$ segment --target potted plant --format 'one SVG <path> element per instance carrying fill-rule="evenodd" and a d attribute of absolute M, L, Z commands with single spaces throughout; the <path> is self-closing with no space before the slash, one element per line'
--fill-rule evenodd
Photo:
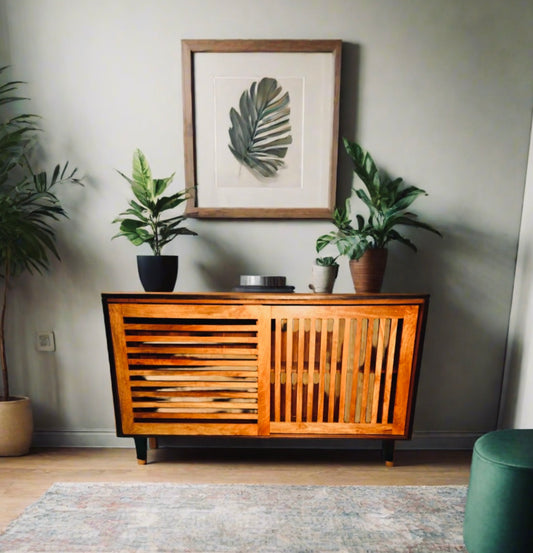
<path fill-rule="evenodd" d="M 308 286 L 314 293 L 332 293 L 335 281 L 338 274 L 338 270 L 339 266 L 336 260 L 338 257 L 327 256 L 322 257 L 317 257 L 313 266 L 312 267 L 312 283 Z"/>
<path fill-rule="evenodd" d="M 172 181 L 175 173 L 166 178 L 158 179 L 153 178 L 150 166 L 144 154 L 140 149 L 136 149 L 133 156 L 132 176 L 130 177 L 119 171 L 120 175 L 130 183 L 132 191 L 136 199 L 129 202 L 129 208 L 115 219 L 112 223 L 120 223 L 120 231 L 113 238 L 124 236 L 136 246 L 148 244 L 153 251 L 153 255 L 137 255 L 137 262 L 139 276 L 145 291 L 172 291 L 175 285 L 178 269 L 178 255 L 161 255 L 162 248 L 179 235 L 198 235 L 193 231 L 180 225 L 186 219 L 186 215 L 172 215 L 166 219 L 162 218 L 162 214 L 177 207 L 188 199 L 188 190 L 183 190 L 169 196 L 161 196 Z"/>
<path fill-rule="evenodd" d="M 387 260 L 387 245 L 392 241 L 398 241 L 417 252 L 416 246 L 398 231 L 397 226 L 408 226 L 422 229 L 441 235 L 439 231 L 428 224 L 418 219 L 417 215 L 407 210 L 420 195 L 427 195 L 425 191 L 413 185 L 405 186 L 402 178 L 391 179 L 379 171 L 371 155 L 359 145 L 344 138 L 344 146 L 353 163 L 355 173 L 363 183 L 364 188 L 353 188 L 354 195 L 365 204 L 369 211 L 368 219 L 359 213 L 355 216 L 356 224 L 352 224 L 351 209 L 351 197 L 346 200 L 344 207 L 335 209 L 332 221 L 337 229 L 317 239 L 317 251 L 319 252 L 328 245 L 336 246 L 340 254 L 348 257 L 350 261 L 350 269 L 356 292 L 361 293 L 380 292 Z"/>
<path fill-rule="evenodd" d="M 2 393 L 0 397 L 0 456 L 13 456 L 27 453 L 31 443 L 33 424 L 30 400 L 26 397 L 12 396 L 10 392 L 6 348 L 6 319 L 9 290 L 13 280 L 23 273 L 43 273 L 49 268 L 49 254 L 59 258 L 55 243 L 56 237 L 53 223 L 66 214 L 56 194 L 56 188 L 65 183 L 82 183 L 76 176 L 76 169 L 69 170 L 67 161 L 64 166 L 56 165 L 50 176 L 44 171 L 35 172 L 30 161 L 38 129 L 37 116 L 30 114 L 11 115 L 3 110 L 0 116 L 0 279 L 1 283 L 0 300 L 0 360 L 2 376 Z M 17 96 L 21 81 L 4 81 L 3 74 L 0 83 L 0 107 L 27 99 Z M 8 68 L 1 67 L 0 75 Z"/>

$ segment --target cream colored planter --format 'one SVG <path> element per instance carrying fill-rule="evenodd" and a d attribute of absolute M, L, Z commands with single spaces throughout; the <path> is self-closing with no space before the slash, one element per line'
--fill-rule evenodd
<path fill-rule="evenodd" d="M 33 429 L 33 420 L 30 399 L 26 397 L 16 397 L 9 401 L 0 401 L 0 456 L 18 456 L 27 454 L 31 444 Z"/>
<path fill-rule="evenodd" d="M 338 265 L 330 266 L 326 266 L 312 265 L 312 282 L 308 287 L 316 293 L 332 293 L 334 284 L 338 273 Z"/>

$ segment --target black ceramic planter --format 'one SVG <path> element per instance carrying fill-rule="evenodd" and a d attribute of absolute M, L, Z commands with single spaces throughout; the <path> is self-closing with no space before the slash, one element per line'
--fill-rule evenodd
<path fill-rule="evenodd" d="M 141 282 L 145 291 L 150 292 L 172 292 L 175 286 L 178 270 L 178 256 L 169 256 L 139 255 L 137 258 L 138 271 Z"/>

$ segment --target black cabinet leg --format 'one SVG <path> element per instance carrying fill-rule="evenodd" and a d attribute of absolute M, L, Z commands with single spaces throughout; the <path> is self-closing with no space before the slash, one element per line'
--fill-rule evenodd
<path fill-rule="evenodd" d="M 138 464 L 143 465 L 147 463 L 147 450 L 148 442 L 146 437 L 134 437 L 134 439 Z"/>
<path fill-rule="evenodd" d="M 391 439 L 386 439 L 382 441 L 382 448 L 384 461 L 386 466 L 390 467 L 394 466 L 394 458 L 395 440 Z"/>

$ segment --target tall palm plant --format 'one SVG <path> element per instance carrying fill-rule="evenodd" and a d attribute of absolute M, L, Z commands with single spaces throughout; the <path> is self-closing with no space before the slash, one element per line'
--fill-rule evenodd
<path fill-rule="evenodd" d="M 0 360 L 2 376 L 2 393 L 0 401 L 8 401 L 10 396 L 6 350 L 5 329 L 8 293 L 12 279 L 27 271 L 42 273 L 49 268 L 49 255 L 59 258 L 55 243 L 56 237 L 53 223 L 62 217 L 67 216 L 56 194 L 57 186 L 68 183 L 82 184 L 76 175 L 77 169 L 69 169 L 68 162 L 62 166 L 58 164 L 50 174 L 45 171 L 35 171 L 30 160 L 38 132 L 38 117 L 33 114 L 25 114 L 11 115 L 5 107 L 9 104 L 17 103 L 29 100 L 17 94 L 22 81 L 4 81 L 4 74 L 8 67 L 0 67 L 0 278 L 2 282 L 0 297 Z"/>

